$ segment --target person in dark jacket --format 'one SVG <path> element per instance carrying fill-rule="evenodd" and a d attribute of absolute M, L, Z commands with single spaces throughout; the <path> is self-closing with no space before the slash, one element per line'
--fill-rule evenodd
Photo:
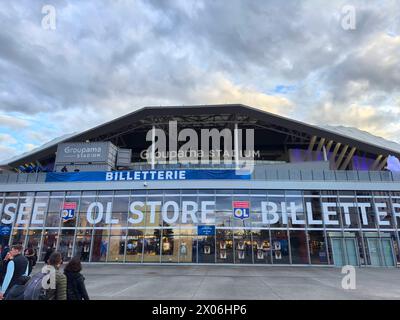
<path fill-rule="evenodd" d="M 85 277 L 80 273 L 82 269 L 81 262 L 79 257 L 73 257 L 69 263 L 68 263 L 64 269 L 64 273 L 67 278 L 67 300 L 90 300 L 84 283 Z"/>
<path fill-rule="evenodd" d="M 44 258 L 44 263 L 47 264 L 48 264 L 48 262 L 49 258 L 54 251 L 55 251 L 53 247 L 48 247 L 48 249 L 46 251 Z"/>
<path fill-rule="evenodd" d="M 33 248 L 27 248 L 24 253 L 25 257 L 27 258 L 29 263 L 29 266 L 28 277 L 31 273 L 33 268 L 36 263 L 35 254 L 35 252 Z"/>
<path fill-rule="evenodd" d="M 4 260 L 6 256 L 10 250 L 9 246 L 7 244 L 3 246 L 1 253 L 1 260 Z"/>

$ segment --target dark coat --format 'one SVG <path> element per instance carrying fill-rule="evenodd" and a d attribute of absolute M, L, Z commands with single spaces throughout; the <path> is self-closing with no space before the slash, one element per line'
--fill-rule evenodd
<path fill-rule="evenodd" d="M 2 285 L 4 277 L 6 273 L 7 267 L 7 265 L 10 260 L 3 260 L 1 261 L 0 262 L 0 285 Z"/>
<path fill-rule="evenodd" d="M 1 253 L 1 260 L 4 260 L 7 254 L 10 250 L 11 249 L 7 246 L 5 247 L 4 247 Z"/>
<path fill-rule="evenodd" d="M 25 287 L 30 278 L 29 276 L 21 276 L 23 277 L 19 278 L 15 285 L 10 289 L 4 299 L 7 300 L 24 300 L 24 295 Z"/>
<path fill-rule="evenodd" d="M 80 272 L 64 271 L 65 276 L 66 274 L 67 280 L 67 300 L 89 300 L 89 298 L 84 282 L 85 278 L 84 277 Z"/>
<path fill-rule="evenodd" d="M 51 255 L 55 250 L 52 248 L 48 248 L 46 251 L 44 258 L 44 263 L 47 264 L 50 256 L 51 256 Z"/>

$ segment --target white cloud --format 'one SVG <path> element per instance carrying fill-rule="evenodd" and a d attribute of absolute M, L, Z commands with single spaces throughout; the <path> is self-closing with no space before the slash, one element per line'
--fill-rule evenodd
<path fill-rule="evenodd" d="M 30 151 L 39 146 L 32 144 L 25 144 L 25 149 L 26 151 Z"/>
<path fill-rule="evenodd" d="M 19 118 L 15 116 L 0 114 L 0 127 L 6 127 L 12 129 L 18 129 L 25 128 L 29 126 L 29 121 Z"/>
<path fill-rule="evenodd" d="M 68 132 L 81 131 L 146 105 L 171 105 L 225 103 L 242 103 L 308 122 L 339 124 L 354 126 L 396 139 L 399 125 L 398 109 L 400 105 L 400 42 L 400 1 L 386 0 L 375 3 L 358 0 L 351 1 L 357 12 L 357 29 L 352 31 L 342 30 L 340 22 L 341 10 L 345 0 L 297 2 L 231 0 L 228 5 L 223 1 L 115 1 L 106 7 L 98 6 L 91 2 L 55 1 L 58 19 L 56 31 L 43 30 L 40 23 L 41 7 L 29 0 L 14 2 L 0 8 L 0 128 L 13 136 L 22 148 L 29 148 Z M 295 87 L 294 91 L 281 94 L 273 91 L 279 85 Z"/>
<path fill-rule="evenodd" d="M 5 160 L 18 154 L 17 149 L 9 146 L 6 146 L 0 145 L 0 163 L 4 160 Z"/>
<path fill-rule="evenodd" d="M 0 133 L 0 143 L 4 145 L 12 145 L 18 142 L 17 141 L 17 140 L 9 134 L 4 134 Z"/>
<path fill-rule="evenodd" d="M 286 98 L 277 96 L 270 95 L 259 92 L 254 88 L 239 85 L 235 85 L 221 74 L 216 74 L 216 75 L 208 77 L 208 83 L 203 87 L 196 88 L 196 90 L 190 94 L 193 101 L 198 101 L 198 104 L 204 103 L 211 104 L 234 103 L 239 103 L 259 108 L 266 111 L 283 114 L 289 114 L 293 109 L 293 103 Z"/>

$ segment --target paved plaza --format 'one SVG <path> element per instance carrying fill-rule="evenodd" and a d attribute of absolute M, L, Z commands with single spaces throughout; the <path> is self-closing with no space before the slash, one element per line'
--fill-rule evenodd
<path fill-rule="evenodd" d="M 341 285 L 344 275 L 339 268 L 317 267 L 241 266 L 204 265 L 188 266 L 157 265 L 85 264 L 83 270 L 89 295 L 93 299 L 130 299 L 134 300 L 177 299 L 199 300 L 226 299 L 242 300 L 251 299 L 271 299 L 275 300 L 296 299 L 400 299 L 400 268 L 356 268 L 356 290 L 344 290 Z M 40 264 L 35 269 L 40 271 Z"/>

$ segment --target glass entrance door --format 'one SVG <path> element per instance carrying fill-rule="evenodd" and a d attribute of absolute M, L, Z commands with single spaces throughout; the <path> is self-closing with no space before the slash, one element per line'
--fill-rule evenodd
<path fill-rule="evenodd" d="M 359 265 L 358 260 L 358 252 L 355 239 L 351 238 L 345 238 L 344 241 L 345 241 L 347 256 L 347 264 L 355 266 L 357 266 Z"/>
<path fill-rule="evenodd" d="M 378 238 L 367 238 L 368 250 L 370 260 L 370 264 L 373 266 L 380 266 L 381 264 L 380 257 L 379 242 Z"/>
<path fill-rule="evenodd" d="M 349 265 L 358 266 L 359 262 L 358 258 L 359 256 L 355 239 L 353 238 L 347 238 L 335 237 L 331 239 L 332 253 L 334 265 L 338 266 Z"/>
<path fill-rule="evenodd" d="M 344 253 L 342 239 L 340 238 L 331 238 L 332 254 L 335 266 L 343 266 L 344 264 Z"/>
<path fill-rule="evenodd" d="M 385 265 L 388 266 L 393 266 L 395 265 L 395 261 L 393 255 L 393 251 L 392 242 L 390 238 L 386 239 L 382 239 L 383 256 L 385 261 Z"/>

